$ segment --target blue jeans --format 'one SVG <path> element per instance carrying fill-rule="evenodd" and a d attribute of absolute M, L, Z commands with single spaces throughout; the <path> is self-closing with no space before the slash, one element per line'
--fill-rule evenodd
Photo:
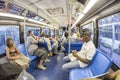
<path fill-rule="evenodd" d="M 69 57 L 68 56 L 65 56 L 63 59 L 64 61 L 67 61 L 68 63 L 66 63 L 62 66 L 62 69 L 63 71 L 66 71 L 73 68 L 77 68 L 80 67 L 79 62 L 78 61 L 70 61 Z M 69 61 L 69 62 L 68 62 Z"/>

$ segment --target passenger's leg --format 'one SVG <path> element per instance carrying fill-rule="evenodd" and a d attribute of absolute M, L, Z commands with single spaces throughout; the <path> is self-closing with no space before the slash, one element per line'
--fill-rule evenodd
<path fill-rule="evenodd" d="M 80 67 L 80 66 L 78 61 L 73 61 L 68 63 L 67 63 L 62 66 L 62 70 L 66 71 L 70 69 Z"/>
<path fill-rule="evenodd" d="M 66 56 L 62 59 L 67 62 L 71 60 L 68 58 L 70 57 Z"/>
<path fill-rule="evenodd" d="M 42 69 L 43 70 L 47 69 L 43 66 L 43 63 L 47 57 L 48 54 L 47 51 L 46 51 L 42 49 L 37 49 L 34 53 L 34 55 L 38 56 L 39 58 L 40 56 L 40 62 L 39 60 L 38 68 Z"/>
<path fill-rule="evenodd" d="M 53 44 L 52 49 L 52 51 L 54 55 L 57 54 L 58 54 L 57 51 L 57 45 Z"/>

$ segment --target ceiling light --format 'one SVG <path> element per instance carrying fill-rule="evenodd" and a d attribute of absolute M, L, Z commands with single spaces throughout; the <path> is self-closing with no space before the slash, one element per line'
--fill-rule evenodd
<path fill-rule="evenodd" d="M 72 28 L 78 23 L 80 19 L 82 19 L 85 14 L 81 13 L 78 18 L 77 20 L 71 28 Z"/>
<path fill-rule="evenodd" d="M 98 0 L 90 0 L 86 6 L 83 11 L 79 16 L 77 20 L 71 28 L 75 27 L 75 26 L 84 16 L 95 4 Z"/>
<path fill-rule="evenodd" d="M 7 17 L 15 18 L 20 19 L 24 19 L 24 17 L 12 14 L 6 13 L 4 13 L 0 12 L 0 16 Z"/>
<path fill-rule="evenodd" d="M 28 21 L 33 22 L 39 24 L 50 27 L 54 27 L 53 26 L 42 22 L 36 21 L 32 19 L 27 19 Z"/>
<path fill-rule="evenodd" d="M 31 22 L 35 23 L 46 26 L 50 27 L 54 27 L 53 26 L 45 23 L 34 20 L 32 19 L 22 17 L 24 16 L 13 15 L 15 14 L 4 13 L 0 12 L 0 16 L 5 17 L 13 18 L 22 19 L 22 20 L 26 19 Z"/>
<path fill-rule="evenodd" d="M 90 0 L 86 7 L 84 8 L 83 13 L 87 13 L 93 6 L 98 0 Z"/>

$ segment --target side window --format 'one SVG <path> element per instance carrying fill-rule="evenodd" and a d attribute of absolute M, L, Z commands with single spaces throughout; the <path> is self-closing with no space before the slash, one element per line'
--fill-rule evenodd
<path fill-rule="evenodd" d="M 31 30 L 35 36 L 39 36 L 40 38 L 40 28 L 35 27 L 31 27 L 28 26 L 24 27 L 24 36 L 26 41 L 28 35 L 28 31 Z"/>
<path fill-rule="evenodd" d="M 1 25 L 0 28 L 0 54 L 5 53 L 6 41 L 7 37 L 12 37 L 12 39 L 15 43 L 16 45 L 20 43 L 19 30 L 19 26 L 15 26 L 9 25 L 11 26 L 7 25 Z"/>
<path fill-rule="evenodd" d="M 50 34 L 51 32 L 51 37 L 54 37 L 55 35 L 55 30 L 53 29 L 51 29 Z"/>
<path fill-rule="evenodd" d="M 51 35 L 49 34 L 50 30 L 46 28 L 42 28 L 42 32 L 47 33 L 45 34 Z"/>
<path fill-rule="evenodd" d="M 106 55 L 112 58 L 114 63 L 120 68 L 120 61 L 119 63 L 120 55 L 120 12 L 115 14 L 114 14 L 110 16 L 108 16 L 104 18 L 98 20 L 98 30 L 99 28 L 98 42 L 99 44 L 98 43 L 98 47 L 101 51 L 105 52 Z"/>

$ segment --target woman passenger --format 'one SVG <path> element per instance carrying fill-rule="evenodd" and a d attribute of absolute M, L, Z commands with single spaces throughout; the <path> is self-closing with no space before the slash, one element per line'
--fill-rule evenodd
<path fill-rule="evenodd" d="M 12 61 L 12 63 L 20 66 L 24 69 L 27 69 L 29 66 L 29 58 L 24 56 L 25 55 L 20 54 L 20 52 L 17 48 L 13 42 L 11 37 L 7 38 L 7 39 L 6 43 L 7 41 L 6 46 L 6 52 L 8 60 Z"/>

